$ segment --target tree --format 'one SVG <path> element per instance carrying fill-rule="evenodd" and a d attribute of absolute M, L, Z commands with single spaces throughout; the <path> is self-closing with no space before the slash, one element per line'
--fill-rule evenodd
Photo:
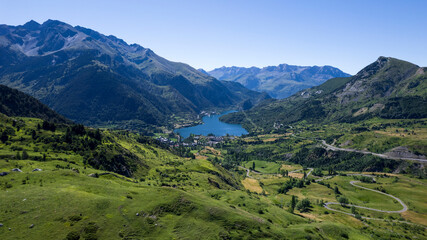
<path fill-rule="evenodd" d="M 252 164 L 252 170 L 255 170 L 255 161 L 253 161 Z"/>
<path fill-rule="evenodd" d="M 304 199 L 303 200 L 298 202 L 297 207 L 296 205 L 297 209 L 301 212 L 305 212 L 308 211 L 310 207 L 310 203 L 309 199 L 306 198 Z"/>
<path fill-rule="evenodd" d="M 355 216 L 356 219 L 361 220 L 362 220 L 362 218 L 360 214 L 356 213 Z"/>
<path fill-rule="evenodd" d="M 22 153 L 22 159 L 25 160 L 29 158 L 29 157 L 28 153 L 24 150 Z"/>
<path fill-rule="evenodd" d="M 9 137 L 6 132 L 7 131 L 3 131 L 1 135 L 0 139 L 4 144 L 7 140 L 8 142 Z"/>
<path fill-rule="evenodd" d="M 42 129 L 50 131 L 55 132 L 56 128 L 56 127 L 55 123 L 51 123 L 47 121 L 43 121 L 42 125 Z M 40 130 L 39 127 L 38 129 Z"/>
<path fill-rule="evenodd" d="M 323 175 L 322 171 L 320 169 L 316 168 L 317 169 L 313 170 L 313 175 L 317 176 L 322 177 Z"/>
<path fill-rule="evenodd" d="M 31 136 L 32 134 L 32 139 L 34 139 L 34 141 L 37 137 L 37 134 L 35 130 L 32 130 Z"/>
<path fill-rule="evenodd" d="M 335 186 L 334 191 L 335 194 L 337 195 L 341 194 L 337 186 Z"/>
<path fill-rule="evenodd" d="M 19 152 L 17 152 L 16 155 L 16 160 L 21 160 L 21 156 Z"/>
<path fill-rule="evenodd" d="M 351 210 L 352 214 L 357 214 L 356 208 L 353 206 L 351 206 Z"/>
<path fill-rule="evenodd" d="M 302 179 L 298 181 L 296 185 L 297 188 L 303 188 L 304 186 L 304 179 L 303 181 Z"/>
<path fill-rule="evenodd" d="M 336 173 L 331 166 L 330 168 L 329 166 L 328 171 L 328 175 L 335 175 Z"/>
<path fill-rule="evenodd" d="M 344 206 L 348 204 L 349 203 L 348 199 L 344 196 L 340 196 L 338 199 L 338 202 L 342 205 L 340 206 Z"/>
<path fill-rule="evenodd" d="M 297 200 L 296 196 L 292 195 L 291 201 L 288 211 L 291 213 L 293 213 L 295 208 L 297 204 Z"/>
<path fill-rule="evenodd" d="M 295 208 L 297 203 L 297 200 L 296 196 L 292 195 L 291 202 L 292 209 L 293 208 Z"/>

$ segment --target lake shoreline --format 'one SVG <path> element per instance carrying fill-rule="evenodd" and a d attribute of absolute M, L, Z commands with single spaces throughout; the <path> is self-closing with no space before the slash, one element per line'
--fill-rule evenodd
<path fill-rule="evenodd" d="M 230 113 L 237 112 L 236 110 L 230 110 L 218 114 L 208 115 L 203 116 L 202 121 L 204 123 L 193 126 L 178 128 L 174 129 L 173 132 L 181 135 L 181 137 L 186 138 L 190 136 L 190 134 L 198 135 L 202 135 L 206 136 L 210 134 L 214 134 L 216 136 L 224 136 L 229 135 L 236 136 L 240 136 L 244 134 L 248 134 L 248 131 L 239 124 L 231 124 L 223 122 L 219 120 L 220 117 Z"/>

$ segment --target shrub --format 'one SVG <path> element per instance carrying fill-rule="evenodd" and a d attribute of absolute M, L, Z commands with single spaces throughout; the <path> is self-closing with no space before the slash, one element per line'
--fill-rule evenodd
<path fill-rule="evenodd" d="M 344 196 L 340 196 L 338 199 L 338 201 L 341 205 L 342 206 L 343 206 L 349 203 L 348 199 Z"/>
<path fill-rule="evenodd" d="M 70 216 L 69 219 L 70 221 L 77 222 L 81 220 L 83 218 L 81 216 L 77 215 L 72 215 L 74 216 Z"/>
<path fill-rule="evenodd" d="M 298 202 L 297 206 L 296 206 L 297 208 L 300 212 L 304 212 L 308 211 L 310 207 L 310 203 L 309 199 L 306 198 Z"/>
<path fill-rule="evenodd" d="M 98 239 L 96 233 L 99 227 L 94 222 L 90 222 L 84 227 L 83 231 L 84 233 L 83 237 L 88 240 L 94 240 Z"/>
<path fill-rule="evenodd" d="M 75 231 L 71 231 L 73 232 L 69 232 L 65 238 L 65 240 L 78 240 L 80 239 L 80 235 L 79 232 Z"/>

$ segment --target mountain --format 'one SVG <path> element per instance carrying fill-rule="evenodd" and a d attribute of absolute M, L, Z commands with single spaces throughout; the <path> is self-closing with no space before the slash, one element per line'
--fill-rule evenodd
<path fill-rule="evenodd" d="M 266 92 L 272 97 L 280 99 L 285 98 L 301 90 L 311 87 L 319 85 L 327 80 L 337 77 L 349 77 L 350 75 L 343 72 L 337 68 L 329 66 L 298 66 L 283 64 L 276 66 L 270 66 L 262 68 L 253 67 L 249 68 L 239 67 L 221 67 L 208 72 L 212 76 L 220 80 L 232 81 L 240 83 L 249 89 L 261 92 Z M 203 69 L 202 72 L 206 72 Z"/>
<path fill-rule="evenodd" d="M 243 123 L 247 128 L 269 130 L 276 129 L 291 123 L 302 120 L 317 122 L 328 122 L 332 121 L 345 122 L 353 122 L 374 117 L 397 119 L 427 118 L 427 93 L 427 69 L 408 62 L 388 57 L 379 57 L 375 62 L 369 65 L 352 77 L 331 79 L 319 86 L 301 91 L 286 99 L 266 102 L 244 113 L 236 113 L 224 116 L 222 120 L 235 123 Z"/>
<path fill-rule="evenodd" d="M 242 85 L 238 94 L 231 91 L 221 82 L 214 78 L 200 72 L 186 64 L 169 61 L 157 55 L 151 50 L 136 44 L 129 44 L 114 36 L 106 36 L 93 30 L 78 26 L 74 27 L 68 24 L 54 20 L 49 20 L 41 24 L 31 21 L 21 26 L 0 25 L 0 83 L 18 89 L 35 97 L 56 111 L 77 122 L 92 125 L 115 125 L 124 126 L 128 121 L 144 126 L 170 126 L 175 117 L 193 118 L 202 110 L 231 108 L 248 100 L 256 102 L 269 97 L 265 94 L 250 92 L 250 97 Z"/>
<path fill-rule="evenodd" d="M 0 113 L 13 117 L 17 116 L 22 117 L 26 117 L 39 118 L 50 122 L 59 123 L 68 123 L 72 122 L 60 115 L 36 99 L 24 93 L 0 84 Z"/>

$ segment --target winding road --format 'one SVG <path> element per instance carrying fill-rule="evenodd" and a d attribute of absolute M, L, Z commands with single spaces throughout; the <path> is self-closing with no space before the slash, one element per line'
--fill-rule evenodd
<path fill-rule="evenodd" d="M 366 209 L 368 210 L 386 213 L 401 213 L 407 211 L 408 209 L 407 205 L 400 199 L 390 194 L 385 193 L 380 191 L 368 188 L 361 186 L 355 184 L 361 181 L 350 181 L 350 184 L 356 187 L 366 190 L 371 191 L 385 195 L 394 199 L 399 202 L 402 206 L 403 207 L 401 210 L 395 211 L 390 211 L 377 209 L 360 206 L 351 204 L 342 204 L 345 206 L 352 206 L 358 208 Z M 355 214 L 349 213 L 331 208 L 329 205 L 341 205 L 340 203 L 334 202 L 328 202 L 324 204 L 324 207 L 328 209 L 328 210 L 340 212 L 348 215 L 355 216 Z M 367 219 L 371 219 L 373 218 L 363 217 L 361 217 Z"/>
<path fill-rule="evenodd" d="M 341 148 L 333 146 L 329 144 L 327 144 L 325 140 L 321 140 L 323 146 L 324 145 L 325 146 L 327 150 L 336 151 L 357 152 L 355 153 L 369 154 L 382 158 L 388 159 L 399 160 L 407 160 L 412 161 L 427 162 L 427 159 L 411 158 L 405 158 L 393 157 L 383 154 L 374 153 L 369 151 L 352 149 L 345 148 Z"/>
<path fill-rule="evenodd" d="M 394 199 L 399 202 L 402 206 L 403 207 L 401 210 L 395 211 L 389 211 L 371 208 L 349 204 L 343 204 L 346 206 L 353 206 L 357 208 L 365 209 L 384 213 L 402 213 L 408 210 L 408 208 L 406 204 L 400 199 L 390 194 L 384 193 L 380 191 L 368 188 L 361 186 L 355 184 L 361 181 L 351 181 L 350 184 L 354 186 L 362 189 L 371 191 L 379 193 L 385 195 Z M 328 202 L 324 204 L 325 208 L 331 211 L 339 212 L 348 215 L 355 217 L 356 215 L 354 214 L 339 210 L 329 207 L 329 205 L 340 205 L 340 203 L 332 202 Z M 390 220 L 393 222 L 404 223 L 414 225 L 427 229 L 427 227 L 426 226 L 406 221 L 394 220 Z M 383 221 L 386 219 L 379 218 L 375 218 L 360 216 L 361 218 L 369 220 L 378 220 Z M 325 179 L 320 179 L 323 180 Z"/>
<path fill-rule="evenodd" d="M 379 212 L 386 213 L 402 213 L 408 211 L 408 206 L 400 199 L 390 194 L 385 193 L 378 190 L 372 189 L 355 184 L 361 181 L 350 181 L 350 184 L 355 187 L 366 190 L 378 193 L 392 198 L 398 202 L 402 207 L 402 209 L 393 211 L 388 210 L 384 210 L 355 205 L 353 204 L 344 204 L 342 205 L 363 209 Z M 334 202 L 327 202 L 322 206 L 329 210 L 338 212 L 355 217 L 356 215 L 351 213 L 331 208 L 330 205 L 341 205 L 340 203 Z M 390 220 L 393 222 L 404 223 L 419 226 L 427 229 L 425 226 L 406 221 L 394 220 Z M 371 177 L 375 180 L 375 175 L 359 174 L 348 174 L 348 176 L 364 176 Z M 242 166 L 238 166 L 246 170 L 246 177 L 254 178 L 250 175 L 251 170 Z M 369 220 L 378 220 L 382 221 L 385 219 L 379 218 L 375 218 L 360 216 L 361 218 Z M 318 182 L 332 178 L 334 175 L 330 176 L 326 176 L 322 178 L 314 180 Z M 314 168 L 306 168 L 310 170 L 306 176 L 308 177 L 312 172 Z M 299 169 L 288 172 L 293 173 L 305 170 L 303 169 Z M 259 172 L 255 172 L 259 174 Z"/>

